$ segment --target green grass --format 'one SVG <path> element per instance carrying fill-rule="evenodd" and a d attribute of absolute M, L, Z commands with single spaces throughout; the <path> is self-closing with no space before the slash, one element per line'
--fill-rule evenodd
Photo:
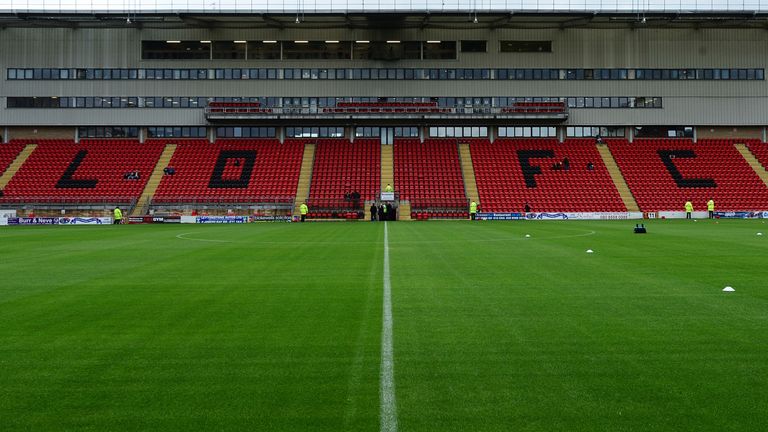
<path fill-rule="evenodd" d="M 381 352 L 384 225 L 368 223 L 258 224 L 243 226 L 3 227 L 0 231 L 0 431 L 137 431 L 156 430 L 375 431 L 379 429 L 379 376 Z M 768 226 L 760 221 L 650 221 L 647 236 L 632 235 L 633 222 L 441 222 L 389 223 L 396 398 L 400 431 L 747 431 L 768 429 L 768 235 Z M 720 292 L 726 284 L 737 288 L 735 293 Z"/>

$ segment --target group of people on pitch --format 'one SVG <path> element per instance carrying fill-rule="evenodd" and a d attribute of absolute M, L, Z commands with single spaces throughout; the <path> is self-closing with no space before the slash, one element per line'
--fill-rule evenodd
<path fill-rule="evenodd" d="M 690 199 L 685 202 L 684 206 L 686 214 L 686 219 L 692 219 L 692 213 L 694 210 L 693 205 Z M 714 218 L 715 204 L 711 198 L 707 203 L 708 216 L 711 220 Z"/>

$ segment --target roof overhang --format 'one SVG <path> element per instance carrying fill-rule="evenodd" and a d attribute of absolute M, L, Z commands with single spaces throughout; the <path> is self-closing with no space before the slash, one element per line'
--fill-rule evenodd
<path fill-rule="evenodd" d="M 43 27 L 64 28 L 102 28 L 213 29 L 439 29 L 559 29 L 580 28 L 597 29 L 630 28 L 768 28 L 768 12 L 672 13 L 545 12 L 490 12 L 482 13 L 468 12 L 442 13 L 424 12 L 390 13 L 351 12 L 347 13 L 216 13 L 193 11 L 161 13 L 110 12 L 100 13 L 0 12 L 0 27 L 37 28 Z"/>

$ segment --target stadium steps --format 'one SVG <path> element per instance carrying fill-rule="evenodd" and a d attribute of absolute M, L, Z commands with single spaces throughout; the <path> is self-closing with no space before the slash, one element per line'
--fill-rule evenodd
<path fill-rule="evenodd" d="M 600 145 L 596 145 L 602 159 L 612 179 L 627 210 L 635 212 L 640 211 L 639 207 L 626 182 L 616 162 L 607 145 Z"/>
<path fill-rule="evenodd" d="M 748 163 L 765 185 L 768 186 L 768 171 L 762 165 L 755 156 L 749 149 L 745 144 L 734 144 L 735 147 Z"/>
<path fill-rule="evenodd" d="M 398 210 L 399 212 L 398 216 L 398 220 L 405 221 L 412 221 L 411 214 L 411 208 L 410 201 L 400 201 Z"/>
<path fill-rule="evenodd" d="M 459 149 L 460 161 L 464 183 L 466 197 L 471 201 L 479 202 L 479 196 L 470 149 L 470 145 L 467 143 L 458 143 Z"/>
<path fill-rule="evenodd" d="M 25 146 L 23 150 L 19 153 L 13 161 L 3 173 L 0 177 L 0 190 L 4 189 L 8 184 L 13 177 L 37 147 L 37 144 L 30 144 Z"/>
<path fill-rule="evenodd" d="M 138 200 L 136 205 L 133 210 L 130 216 L 143 216 L 148 212 L 149 205 L 159 186 L 164 174 L 164 168 L 170 165 L 172 157 L 176 150 L 177 146 L 176 144 L 167 144 L 158 160 L 150 177 L 147 182 L 141 195 Z"/>
<path fill-rule="evenodd" d="M 293 212 L 294 215 L 300 215 L 300 208 L 301 203 L 306 202 L 309 196 L 315 157 L 315 152 L 316 144 L 306 143 L 304 149 L 300 174 L 297 186 Z"/>
<path fill-rule="evenodd" d="M 384 191 L 387 184 L 392 184 L 394 187 L 394 166 L 393 145 L 381 145 L 381 186 L 380 191 Z"/>

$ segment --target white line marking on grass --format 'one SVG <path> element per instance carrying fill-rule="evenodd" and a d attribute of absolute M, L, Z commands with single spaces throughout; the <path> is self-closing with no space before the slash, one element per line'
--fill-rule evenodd
<path fill-rule="evenodd" d="M 383 311 L 380 382 L 380 432 L 397 432 L 397 414 L 395 393 L 392 326 L 393 328 L 391 297 L 391 284 L 389 258 L 388 228 L 385 220 L 384 229 L 384 253 L 383 276 Z"/>
<path fill-rule="evenodd" d="M 176 235 L 176 238 L 185 240 L 196 241 L 208 242 L 227 243 L 232 243 L 232 241 L 225 240 L 207 239 L 201 239 L 191 238 L 185 237 L 190 234 L 194 234 L 194 232 L 187 232 L 189 233 L 184 233 Z"/>

